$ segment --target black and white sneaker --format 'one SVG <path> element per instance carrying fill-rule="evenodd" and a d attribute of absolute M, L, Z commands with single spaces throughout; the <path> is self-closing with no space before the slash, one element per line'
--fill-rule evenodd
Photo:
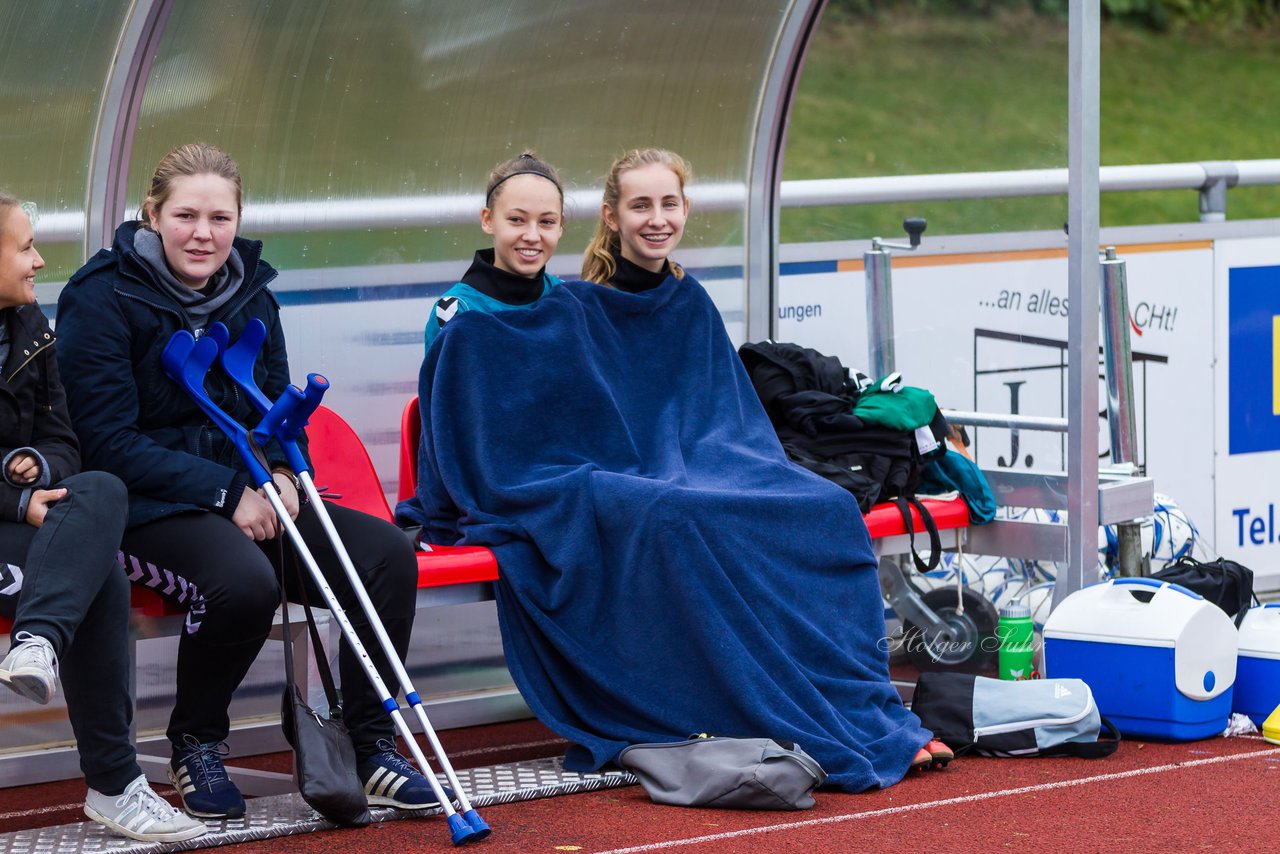
<path fill-rule="evenodd" d="M 169 780 L 178 793 L 186 813 L 203 818 L 237 818 L 245 815 L 246 805 L 243 796 L 227 774 L 222 758 L 228 751 L 225 743 L 200 743 L 187 734 L 182 748 L 175 747 L 173 757 L 167 768 Z"/>
<path fill-rule="evenodd" d="M 361 760 L 358 764 L 357 772 L 364 786 L 369 806 L 389 806 L 406 810 L 424 809 L 439 806 L 439 802 L 433 792 L 429 782 L 417 769 L 395 750 L 393 742 L 383 739 L 376 744 L 380 751 Z M 446 796 L 453 798 L 453 793 L 445 787 Z"/>

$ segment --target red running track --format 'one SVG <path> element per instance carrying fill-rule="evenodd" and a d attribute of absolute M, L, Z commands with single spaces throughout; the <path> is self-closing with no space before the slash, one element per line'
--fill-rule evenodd
<path fill-rule="evenodd" d="M 1274 819 L 1280 788 L 1280 749 L 1251 736 L 1176 744 L 1124 742 L 1114 756 L 1102 760 L 958 758 L 948 769 L 916 773 L 890 789 L 857 795 L 820 792 L 815 809 L 792 813 L 737 812 L 653 806 L 638 786 L 485 808 L 481 812 L 494 829 L 492 838 L 470 848 L 478 852 L 592 852 L 596 854 L 649 851 L 772 852 L 926 851 L 935 854 L 1013 850 L 1021 852 L 1104 851 L 1279 850 Z M 439 816 L 388 821 L 366 829 L 329 831 L 230 846 L 238 854 L 297 854 L 451 850 L 446 826 Z M 457 768 L 560 754 L 565 744 L 534 721 L 442 732 L 441 737 Z M 63 783 L 4 790 L 0 795 L 0 831 L 78 821 L 84 789 L 81 783 Z M 266 757 L 259 767 L 287 768 L 287 756 Z"/>

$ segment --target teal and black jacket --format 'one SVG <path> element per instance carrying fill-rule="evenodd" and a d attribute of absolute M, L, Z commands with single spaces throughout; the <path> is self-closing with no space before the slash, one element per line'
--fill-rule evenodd
<path fill-rule="evenodd" d="M 475 310 L 491 313 L 508 310 L 529 309 L 554 287 L 560 284 L 561 280 L 546 273 L 545 268 L 536 276 L 531 278 L 508 272 L 495 266 L 493 249 L 478 250 L 470 267 L 459 282 L 448 289 L 432 307 L 425 329 L 424 338 L 425 350 L 429 349 L 443 326 L 460 312 Z"/>

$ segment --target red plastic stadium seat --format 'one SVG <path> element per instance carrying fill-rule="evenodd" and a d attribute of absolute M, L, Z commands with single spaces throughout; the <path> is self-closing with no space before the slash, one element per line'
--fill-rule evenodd
<path fill-rule="evenodd" d="M 313 478 L 318 489 L 340 495 L 332 501 L 342 506 L 390 521 L 392 514 L 373 463 L 357 434 L 349 424 L 332 410 L 322 405 L 318 407 L 307 423 L 306 431 L 309 449 L 314 468 Z"/>
<path fill-rule="evenodd" d="M 416 395 L 408 401 L 402 412 L 401 421 L 401 439 L 399 459 L 399 480 L 397 500 L 402 501 L 414 495 L 417 482 L 417 453 L 421 432 L 421 420 L 419 399 Z"/>
<path fill-rule="evenodd" d="M 334 502 L 391 521 L 392 514 L 373 463 L 355 431 L 338 414 L 321 405 L 309 420 L 307 431 L 316 484 L 342 496 Z M 433 546 L 432 551 L 418 553 L 418 588 L 497 580 L 496 560 L 488 549 L 472 546 L 455 547 Z M 413 437 L 413 454 L 409 459 L 416 460 L 417 432 Z M 404 441 L 402 436 L 401 463 L 403 493 Z M 416 398 L 412 410 L 417 413 Z"/>
<path fill-rule="evenodd" d="M 870 536 L 873 539 L 906 534 L 906 529 L 903 517 L 897 506 L 891 503 L 882 503 L 874 506 L 864 517 Z M 926 507 L 940 531 L 967 527 L 970 523 L 968 508 L 963 499 L 958 497 L 949 501 L 930 499 L 922 499 L 921 503 Z M 914 529 L 918 533 L 925 530 L 920 514 L 915 507 L 910 507 Z"/>
<path fill-rule="evenodd" d="M 173 604 L 151 589 L 132 584 L 130 591 L 132 609 L 135 613 L 149 617 L 159 617 L 181 615 L 186 611 L 183 607 Z M 0 616 L 0 635 L 10 634 L 13 625 L 12 620 L 6 617 Z"/>
<path fill-rule="evenodd" d="M 130 592 L 132 611 L 148 617 L 160 617 L 184 614 L 186 610 L 183 606 L 174 604 L 152 589 L 136 585 L 131 585 Z"/>

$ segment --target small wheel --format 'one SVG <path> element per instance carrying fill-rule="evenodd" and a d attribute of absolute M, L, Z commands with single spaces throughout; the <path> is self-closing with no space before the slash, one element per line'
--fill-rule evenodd
<path fill-rule="evenodd" d="M 958 612 L 955 588 L 946 587 L 929 591 L 922 597 L 924 604 L 952 629 L 952 640 L 929 643 L 921 629 L 909 621 L 904 621 L 904 647 L 911 663 L 920 671 L 951 671 L 980 674 L 995 674 L 998 669 L 998 640 L 996 632 L 998 614 L 994 605 L 984 597 L 967 589 L 962 591 L 963 613 Z"/>

